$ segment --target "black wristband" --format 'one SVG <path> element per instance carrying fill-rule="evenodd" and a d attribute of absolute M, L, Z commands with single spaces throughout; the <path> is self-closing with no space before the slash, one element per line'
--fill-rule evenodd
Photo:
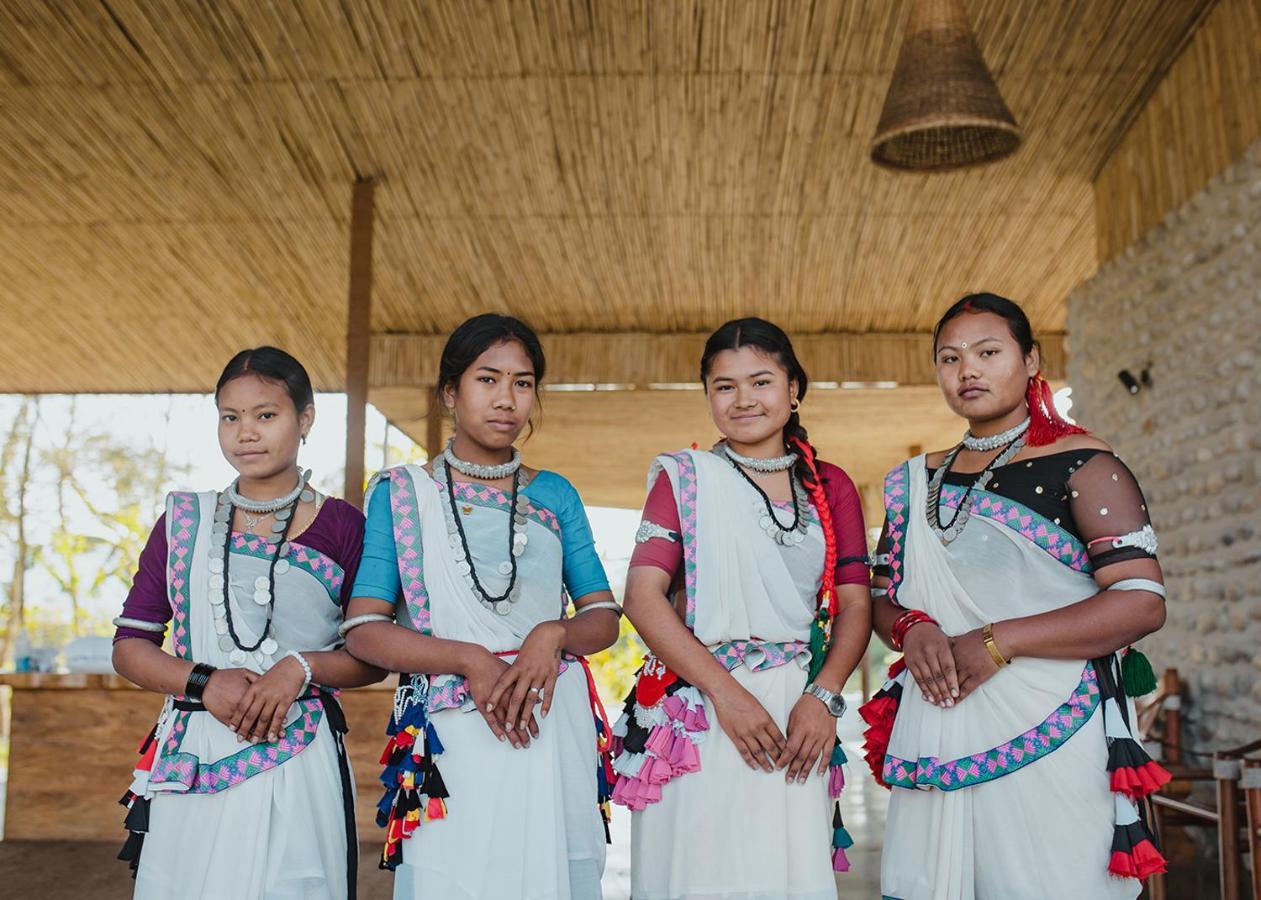
<path fill-rule="evenodd" d="M 213 666 L 203 663 L 195 663 L 188 677 L 184 691 L 184 698 L 192 700 L 201 700 L 203 692 L 209 681 L 210 677 L 217 669 Z"/>

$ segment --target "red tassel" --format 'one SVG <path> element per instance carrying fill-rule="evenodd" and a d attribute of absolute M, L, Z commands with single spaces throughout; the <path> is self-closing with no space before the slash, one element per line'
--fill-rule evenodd
<path fill-rule="evenodd" d="M 905 656 L 899 656 L 888 668 L 887 678 L 891 680 L 897 677 L 900 673 L 906 669 Z"/>
<path fill-rule="evenodd" d="M 1074 434 L 1087 434 L 1086 429 L 1068 422 L 1060 416 L 1054 405 L 1053 396 L 1050 385 L 1038 372 L 1029 382 L 1026 394 L 1026 399 L 1030 417 L 1030 423 L 1026 436 L 1027 445 L 1033 447 L 1048 445 L 1063 437 Z"/>
<path fill-rule="evenodd" d="M 441 798 L 433 797 L 429 799 L 426 810 L 426 818 L 430 820 L 437 820 L 445 818 L 446 814 L 445 802 Z"/>
<path fill-rule="evenodd" d="M 1117 850 L 1112 851 L 1108 872 L 1118 876 L 1143 880 L 1153 874 L 1167 872 L 1167 862 L 1149 841 L 1145 840 L 1134 847 L 1128 854 Z"/>
<path fill-rule="evenodd" d="M 1137 800 L 1158 790 L 1171 780 L 1171 774 L 1156 762 L 1150 761 L 1140 766 L 1121 768 L 1111 774 L 1111 791 L 1121 793 Z"/>

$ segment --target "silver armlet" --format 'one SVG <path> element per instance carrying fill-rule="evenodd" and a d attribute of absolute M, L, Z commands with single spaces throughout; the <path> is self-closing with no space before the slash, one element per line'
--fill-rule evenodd
<path fill-rule="evenodd" d="M 608 609 L 613 611 L 620 617 L 622 614 L 622 607 L 616 602 L 611 600 L 609 601 L 598 601 L 583 605 L 575 609 L 575 616 L 597 609 Z"/>
<path fill-rule="evenodd" d="M 879 599 L 883 598 L 888 594 L 888 587 L 880 588 L 882 587 L 871 587 L 869 590 L 870 597 L 873 599 Z"/>
<path fill-rule="evenodd" d="M 635 536 L 635 543 L 644 543 L 653 538 L 662 538 L 671 542 L 678 542 L 680 537 L 679 532 L 672 531 L 652 521 L 646 519 L 641 522 Z"/>
<path fill-rule="evenodd" d="M 342 622 L 338 627 L 338 635 L 344 638 L 349 631 L 361 625 L 373 622 L 393 622 L 394 620 L 392 616 L 380 613 L 369 613 L 352 617 Z"/>
<path fill-rule="evenodd" d="M 1113 538 L 1110 543 L 1113 549 L 1128 547 L 1138 548 L 1153 556 L 1156 556 L 1158 547 L 1158 539 L 1151 525 L 1147 524 L 1141 529 Z"/>
<path fill-rule="evenodd" d="M 1163 599 L 1167 599 L 1166 589 L 1164 585 L 1153 580 L 1141 578 L 1131 578 L 1121 580 L 1108 586 L 1105 590 L 1134 591 L 1145 591 L 1157 594 Z"/>
<path fill-rule="evenodd" d="M 878 554 L 872 554 L 870 558 L 870 564 L 872 567 L 879 566 L 886 566 L 890 564 L 891 558 L 891 553 L 882 553 Z"/>
<path fill-rule="evenodd" d="M 166 623 L 157 623 L 129 617 L 120 616 L 112 619 L 112 624 L 117 628 L 127 628 L 156 633 L 164 633 L 167 628 Z"/>

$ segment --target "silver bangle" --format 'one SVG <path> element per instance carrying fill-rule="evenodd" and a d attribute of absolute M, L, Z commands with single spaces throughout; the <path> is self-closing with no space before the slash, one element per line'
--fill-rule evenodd
<path fill-rule="evenodd" d="M 586 604 L 581 607 L 576 608 L 575 616 L 597 609 L 609 609 L 615 611 L 619 617 L 623 614 L 622 608 L 616 601 L 598 601 Z"/>
<path fill-rule="evenodd" d="M 298 650 L 291 650 L 286 653 L 284 658 L 291 657 L 298 661 L 304 672 L 304 681 L 302 686 L 298 693 L 298 698 L 305 694 L 312 681 L 312 671 L 305 657 Z"/>
<path fill-rule="evenodd" d="M 167 629 L 166 623 L 157 623 L 129 617 L 120 616 L 112 619 L 112 624 L 117 628 L 128 628 L 156 633 L 164 633 Z"/>
<path fill-rule="evenodd" d="M 369 613 L 355 616 L 342 622 L 338 627 L 338 635 L 344 638 L 349 631 L 361 625 L 371 622 L 393 622 L 394 620 L 392 616 L 380 613 Z"/>
<path fill-rule="evenodd" d="M 869 594 L 872 599 L 879 599 L 883 598 L 888 594 L 888 587 L 873 587 L 875 586 L 869 588 Z"/>
<path fill-rule="evenodd" d="M 1144 591 L 1156 594 L 1163 599 L 1168 599 L 1165 586 L 1153 580 L 1141 578 L 1130 578 L 1118 581 L 1108 586 L 1103 590 L 1134 591 Z"/>

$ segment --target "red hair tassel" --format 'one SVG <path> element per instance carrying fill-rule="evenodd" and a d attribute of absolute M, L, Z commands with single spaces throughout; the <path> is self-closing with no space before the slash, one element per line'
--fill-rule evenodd
<path fill-rule="evenodd" d="M 1087 430 L 1069 422 L 1060 416 L 1054 405 L 1053 395 L 1049 382 L 1038 372 L 1029 380 L 1026 395 L 1030 418 L 1030 423 L 1026 437 L 1026 444 L 1034 447 L 1048 445 L 1065 436 L 1076 434 L 1088 434 Z"/>

